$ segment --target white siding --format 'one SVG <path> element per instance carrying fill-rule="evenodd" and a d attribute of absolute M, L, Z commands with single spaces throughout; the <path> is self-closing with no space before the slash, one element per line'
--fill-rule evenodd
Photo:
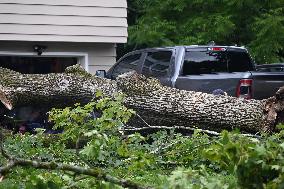
<path fill-rule="evenodd" d="M 74 36 L 93 36 L 118 37 L 122 36 L 127 35 L 127 30 L 126 28 L 116 27 L 115 28 L 111 27 L 93 27 L 87 26 L 83 27 L 71 26 L 67 26 L 63 27 L 61 26 L 41 25 L 40 27 L 32 25 L 28 25 L 14 24 L 13 25 L 7 24 L 0 24 L 0 33 L 5 34 L 21 34 L 30 35 L 28 34 L 35 35 L 45 35 Z"/>
<path fill-rule="evenodd" d="M 60 6 L 38 5 L 34 5 L 12 4 L 1 4 L 0 2 L 0 8 L 1 6 L 0 13 L 3 14 L 16 14 L 31 15 L 35 15 L 34 19 L 37 19 L 36 15 L 47 15 L 54 16 L 52 15 L 66 16 L 70 16 L 89 17 L 87 16 L 93 17 L 91 16 L 98 17 L 118 17 L 122 18 L 126 17 L 126 9 L 124 8 L 98 7 L 86 7 L 64 6 Z"/>
<path fill-rule="evenodd" d="M 47 41 L 76 42 L 125 43 L 127 40 L 127 13 L 126 9 L 127 5 L 125 0 L 51 0 L 0 0 L 0 40 L 27 41 Z"/>
<path fill-rule="evenodd" d="M 127 6 L 127 4 L 125 0 L 82 0 L 84 1 L 76 0 L 47 0 L 49 1 L 41 0 L 0 0 L 0 3 L 14 4 L 18 4 L 37 5 L 50 5 L 69 6 L 93 6 L 112 7 L 121 7 L 126 8 Z"/>
<path fill-rule="evenodd" d="M 0 40 L 7 41 L 41 41 L 46 42 L 44 41 L 57 42 L 91 42 L 93 41 L 101 43 L 115 43 L 113 42 L 120 43 L 126 43 L 126 38 L 124 37 L 117 37 L 93 36 L 67 36 L 47 35 L 32 35 L 12 34 L 0 34 Z"/>
<path fill-rule="evenodd" d="M 10 14 L 0 14 L 0 24 L 21 24 L 23 23 L 31 25 L 55 25 L 64 26 L 68 25 L 69 26 L 104 26 L 123 27 L 127 27 L 127 23 L 126 19 L 122 19 L 118 17 L 85 17 L 83 20 L 81 17 L 75 16 L 59 16 L 41 15 L 37 15 L 37 19 L 35 21 L 34 16 L 35 15 L 30 15 Z"/>

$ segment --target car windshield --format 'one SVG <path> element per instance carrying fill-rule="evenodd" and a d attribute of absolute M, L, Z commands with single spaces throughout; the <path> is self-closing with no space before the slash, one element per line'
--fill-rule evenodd
<path fill-rule="evenodd" d="M 184 60 L 183 71 L 183 75 L 206 74 L 216 73 L 221 72 L 241 72 L 253 70 L 253 66 L 251 60 L 246 52 L 232 51 L 227 51 L 223 50 L 219 51 L 203 50 L 188 50 L 185 54 Z"/>

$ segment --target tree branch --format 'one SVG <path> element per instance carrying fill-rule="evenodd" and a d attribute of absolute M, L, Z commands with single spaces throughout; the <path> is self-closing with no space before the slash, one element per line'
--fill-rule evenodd
<path fill-rule="evenodd" d="M 5 166 L 4 167 L 0 167 L 0 174 L 1 176 L 4 175 L 4 174 L 9 172 L 12 168 L 16 166 L 16 162 L 12 160 Z"/>
<path fill-rule="evenodd" d="M 3 157 L 9 160 L 10 160 L 13 158 L 9 155 L 8 155 L 4 149 L 4 143 L 3 145 L 4 138 L 3 129 L 4 128 L 0 127 L 0 150 Z"/>
<path fill-rule="evenodd" d="M 0 148 L 2 156 L 8 160 L 10 161 L 4 166 L 0 167 L 0 175 L 6 174 L 7 173 L 11 171 L 11 169 L 17 166 L 26 167 L 32 167 L 38 169 L 53 170 L 68 171 L 73 172 L 77 174 L 86 175 L 94 177 L 100 180 L 104 180 L 104 181 L 119 185 L 126 188 L 135 189 L 149 189 L 152 187 L 145 187 L 141 186 L 138 184 L 128 180 L 122 179 L 117 178 L 107 174 L 100 169 L 88 168 L 66 164 L 51 162 L 45 162 L 35 161 L 18 158 L 13 157 L 8 154 L 4 149 L 3 140 L 3 131 L 1 127 L 0 130 Z M 76 144 L 76 147 L 78 147 L 78 144 Z"/>
<path fill-rule="evenodd" d="M 193 131 L 198 131 L 211 136 L 220 136 L 221 134 L 219 132 L 207 130 L 195 128 L 193 128 L 186 126 L 169 126 L 148 126 L 149 124 L 148 125 L 147 123 L 147 127 L 142 127 L 138 128 L 132 127 L 125 127 L 124 126 L 123 131 L 132 131 L 136 132 L 143 131 L 148 131 L 146 130 L 152 131 L 153 129 L 162 130 L 167 130 L 180 129 L 186 131 L 195 132 Z M 242 136 L 256 138 L 261 138 L 261 136 L 257 134 L 260 134 L 258 133 L 254 134 L 239 134 Z"/>
<path fill-rule="evenodd" d="M 38 169 L 52 170 L 69 171 L 80 174 L 94 177 L 100 180 L 104 180 L 104 181 L 119 185 L 126 188 L 135 189 L 149 189 L 152 187 L 145 187 L 141 186 L 138 184 L 131 181 L 114 177 L 103 172 L 102 170 L 98 169 L 82 168 L 84 167 L 75 166 L 66 164 L 51 162 L 42 162 L 23 159 L 19 158 L 15 158 L 10 161 L 6 166 L 2 167 L 0 167 L 0 174 L 6 173 L 10 171 L 14 167 L 18 166 L 25 167 L 32 167 Z"/>

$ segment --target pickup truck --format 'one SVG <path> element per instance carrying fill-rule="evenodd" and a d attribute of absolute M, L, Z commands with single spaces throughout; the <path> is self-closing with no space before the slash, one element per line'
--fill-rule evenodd
<path fill-rule="evenodd" d="M 247 51 L 244 47 L 228 46 L 204 46 L 193 45 L 189 46 L 180 46 L 160 48 L 143 49 L 131 52 L 122 57 L 106 74 L 107 78 L 115 79 L 120 74 L 133 70 L 148 77 L 153 77 L 159 79 L 163 85 L 173 87 L 184 90 L 198 91 L 208 93 L 212 93 L 217 90 L 226 92 L 228 95 L 248 99 L 264 99 L 273 96 L 280 86 L 284 86 L 284 73 L 278 72 L 266 72 L 256 71 L 256 67 L 254 62 Z"/>

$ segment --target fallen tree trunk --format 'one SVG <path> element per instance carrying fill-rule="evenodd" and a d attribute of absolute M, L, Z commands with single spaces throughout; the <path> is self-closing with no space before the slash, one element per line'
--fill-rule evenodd
<path fill-rule="evenodd" d="M 9 109 L 21 105 L 48 105 L 52 106 L 61 105 L 68 105 L 80 102 L 84 103 L 93 99 L 97 90 L 101 90 L 105 95 L 110 96 L 118 92 L 123 92 L 126 96 L 125 101 L 125 105 L 136 110 L 143 119 L 132 119 L 130 125 L 135 127 L 155 125 L 193 127 L 218 131 L 225 129 L 231 129 L 238 128 L 242 131 L 255 132 L 271 132 L 275 130 L 275 125 L 283 121 L 284 115 L 283 109 L 284 107 L 283 93 L 284 89 L 280 89 L 275 96 L 265 100 L 248 100 L 225 96 L 216 96 L 209 94 L 197 92 L 180 90 L 163 86 L 155 79 L 145 77 L 132 72 L 119 76 L 116 81 L 99 78 L 91 75 L 76 67 L 69 67 L 65 73 L 59 74 L 34 75 L 22 74 L 9 70 L 0 68 L 0 101 Z"/>
<path fill-rule="evenodd" d="M 283 112 L 284 106 L 284 88 L 280 88 L 274 97 L 264 100 L 249 100 L 227 96 L 219 95 L 220 96 L 198 92 L 181 90 L 167 87 L 161 85 L 158 80 L 133 73 L 127 73 L 120 76 L 117 79 L 118 88 L 128 95 L 125 102 L 129 107 L 134 109 L 140 113 L 145 121 L 149 124 L 148 126 L 154 125 L 163 126 L 187 126 L 218 131 L 225 129 L 233 130 L 237 128 L 243 131 L 251 132 L 255 133 L 260 132 L 273 132 L 277 124 L 282 123 L 284 116 Z"/>
<path fill-rule="evenodd" d="M 48 74 L 23 74 L 4 68 L 0 68 L 0 99 L 6 108 L 10 110 L 17 106 L 28 105 L 32 105 L 49 106 L 53 107 L 74 104 L 74 102 L 87 102 L 94 98 L 96 91 L 99 90 L 109 96 L 117 92 L 118 92 L 116 82 L 92 76 L 92 75 L 86 72 L 79 66 L 73 66 L 66 69 L 65 73 L 55 74 L 54 73 Z"/>

